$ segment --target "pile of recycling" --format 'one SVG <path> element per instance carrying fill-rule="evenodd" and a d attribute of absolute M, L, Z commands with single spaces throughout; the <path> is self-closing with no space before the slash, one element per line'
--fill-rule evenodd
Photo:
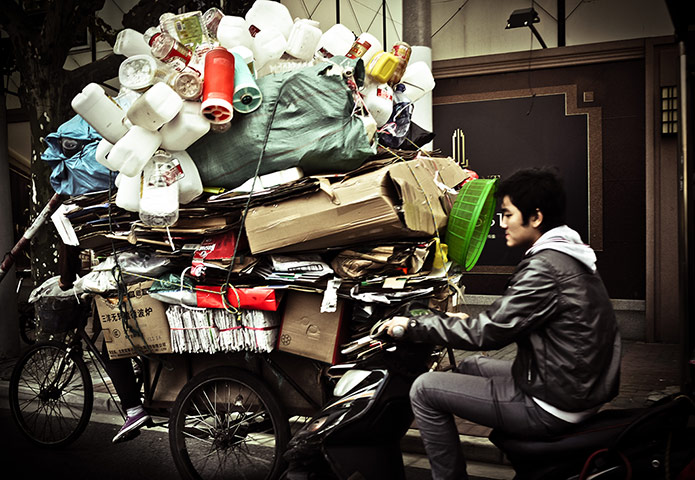
<path fill-rule="evenodd" d="M 37 289 L 34 296 L 96 296 L 97 312 L 112 359 L 140 353 L 270 351 L 277 349 L 329 363 L 338 361 L 340 344 L 366 334 L 377 319 L 402 302 L 419 299 L 446 307 L 459 283 L 461 269 L 447 259 L 442 236 L 460 187 L 477 176 L 449 158 L 433 157 L 418 148 L 433 137 L 411 122 L 412 103 L 435 86 L 428 68 L 421 61 L 409 65 L 410 46 L 401 42 L 385 53 L 377 39 L 365 32 L 358 36 L 339 23 L 323 33 L 312 19 L 293 19 L 280 2 L 257 0 L 244 18 L 227 16 L 215 8 L 203 13 L 167 14 L 143 34 L 127 28 L 119 33 L 113 52 L 126 56 L 119 70 L 120 92 L 112 99 L 99 85 L 89 84 L 71 102 L 77 115 L 48 137 L 43 159 L 52 165 L 51 183 L 56 191 L 70 196 L 52 218 L 64 243 L 92 251 L 100 261 L 67 292 L 57 292 L 54 278 Z"/>

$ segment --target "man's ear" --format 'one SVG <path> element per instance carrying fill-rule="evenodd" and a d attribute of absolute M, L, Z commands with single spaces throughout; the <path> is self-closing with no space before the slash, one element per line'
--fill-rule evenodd
<path fill-rule="evenodd" d="M 530 216 L 529 221 L 531 226 L 538 229 L 542 223 L 543 219 L 543 212 L 538 209 L 536 209 L 536 211 L 534 215 Z"/>

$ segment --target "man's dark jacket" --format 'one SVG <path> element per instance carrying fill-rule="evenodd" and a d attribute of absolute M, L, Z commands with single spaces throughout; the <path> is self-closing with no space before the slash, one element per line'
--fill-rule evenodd
<path fill-rule="evenodd" d="M 612 305 L 600 276 L 567 254 L 552 250 L 543 250 L 521 260 L 503 296 L 497 300 L 483 313 L 466 319 L 432 314 L 416 317 L 407 330 L 410 339 L 470 350 L 491 350 L 501 348 L 513 342 L 517 343 L 517 354 L 512 370 L 514 380 L 522 391 L 564 411 L 579 412 L 601 405 L 617 395 L 619 386 L 621 342 Z"/>

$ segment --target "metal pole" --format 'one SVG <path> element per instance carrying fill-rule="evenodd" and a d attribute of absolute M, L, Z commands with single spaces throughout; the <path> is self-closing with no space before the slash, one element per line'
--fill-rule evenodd
<path fill-rule="evenodd" d="M 340 0 L 336 0 L 336 24 L 340 23 Z"/>
<path fill-rule="evenodd" d="M 693 103 L 692 92 L 693 86 L 689 80 L 688 54 L 685 41 L 681 40 L 679 44 L 679 112 L 680 116 L 679 129 L 681 199 L 680 200 L 680 226 L 679 230 L 680 238 L 681 277 L 682 281 L 680 292 L 682 310 L 683 358 L 681 376 L 681 387 L 684 391 L 695 384 L 695 327 L 693 321 L 693 316 L 695 312 L 693 296 L 695 289 L 695 259 L 691 250 L 695 226 L 693 218 L 693 199 L 691 189 L 694 176 L 694 170 L 688 155 L 688 146 L 692 138 L 690 123 L 692 119 L 690 107 Z"/>
<path fill-rule="evenodd" d="M 537 39 L 542 47 L 543 48 L 547 48 L 546 44 L 533 24 L 529 24 L 529 27 L 534 35 Z"/>
<path fill-rule="evenodd" d="M 30 244 L 31 240 L 36 233 L 51 216 L 62 203 L 66 197 L 56 193 L 45 206 L 29 228 L 25 232 L 21 239 L 16 243 L 3 259 L 0 265 L 0 283 L 14 264 L 16 257 Z M 0 208 L 0 213 L 3 211 Z"/>
<path fill-rule="evenodd" d="M 402 35 L 403 41 L 409 44 L 412 48 L 410 63 L 423 61 L 432 69 L 432 61 L 431 0 L 403 0 L 403 30 Z M 429 131 L 433 131 L 432 93 L 430 92 L 415 102 L 412 119 L 419 126 Z M 422 147 L 426 150 L 432 150 L 432 144 Z"/>
<path fill-rule="evenodd" d="M 3 82 L 0 86 L 0 128 L 0 205 L 4 205 L 0 210 L 0 255 L 9 250 L 14 240 L 14 232 L 12 215 L 8 144 L 8 136 L 5 91 Z M 16 282 L 7 282 L 3 285 L 0 284 L 0 303 L 4 313 L 0 319 L 0 359 L 14 357 L 19 353 L 19 328 L 16 286 Z"/>
<path fill-rule="evenodd" d="M 384 51 L 388 52 L 389 50 L 387 46 L 387 37 L 386 30 L 387 26 L 386 7 L 386 0 L 382 0 L 382 19 L 383 41 L 383 47 Z"/>

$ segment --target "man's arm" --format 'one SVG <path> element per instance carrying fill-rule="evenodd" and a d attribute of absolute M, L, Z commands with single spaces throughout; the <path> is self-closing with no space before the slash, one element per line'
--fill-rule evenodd
<path fill-rule="evenodd" d="M 548 267 L 542 259 L 534 258 L 515 274 L 503 296 L 497 300 L 485 311 L 474 317 L 434 312 L 425 315 L 410 317 L 395 317 L 384 324 L 390 334 L 397 324 L 406 328 L 406 337 L 411 340 L 450 346 L 456 348 L 471 350 L 498 349 L 515 341 L 526 332 L 539 326 L 554 315 L 558 302 L 558 288 Z"/>

